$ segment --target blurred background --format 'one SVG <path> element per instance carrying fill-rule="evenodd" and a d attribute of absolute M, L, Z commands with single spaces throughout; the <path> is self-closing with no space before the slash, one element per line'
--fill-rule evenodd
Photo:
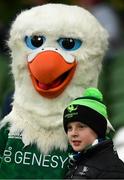
<path fill-rule="evenodd" d="M 12 22 L 15 18 L 17 14 L 21 12 L 23 9 L 27 9 L 33 6 L 41 5 L 47 3 L 62 3 L 75 5 L 79 5 L 89 10 L 101 23 L 109 32 L 109 49 L 104 59 L 103 64 L 103 68 L 99 80 L 99 87 L 104 95 L 106 105 L 107 103 L 108 109 L 109 119 L 117 131 L 121 126 L 124 126 L 124 20 L 123 22 L 124 16 L 124 0 L 63 0 L 59 1 L 49 0 L 7 0 L 0 0 L 0 120 L 11 111 L 12 105 L 11 106 L 12 100 L 12 95 L 14 91 L 14 84 L 10 69 L 11 60 L 9 55 L 9 51 L 6 45 L 6 42 L 8 38 L 9 29 Z"/>

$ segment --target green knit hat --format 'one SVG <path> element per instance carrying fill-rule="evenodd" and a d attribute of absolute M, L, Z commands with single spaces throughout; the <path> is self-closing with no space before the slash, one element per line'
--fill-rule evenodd
<path fill-rule="evenodd" d="M 101 92 L 96 88 L 92 87 L 85 89 L 83 97 L 80 97 L 73 100 L 64 111 L 63 122 L 65 131 L 67 132 L 67 125 L 69 122 L 78 121 L 79 121 L 86 124 L 90 127 L 97 133 L 99 137 L 105 137 L 106 132 L 107 128 L 107 121 L 108 117 L 107 113 L 107 109 L 104 103 L 103 102 L 103 96 Z"/>
<path fill-rule="evenodd" d="M 101 92 L 96 88 L 90 87 L 91 88 L 87 88 L 84 92 L 84 93 L 83 97 L 78 98 L 73 101 L 68 105 L 71 106 L 69 105 L 74 105 L 76 104 L 86 106 L 98 112 L 99 113 L 107 119 L 108 117 L 107 113 L 107 109 L 105 105 L 103 103 L 103 96 Z"/>

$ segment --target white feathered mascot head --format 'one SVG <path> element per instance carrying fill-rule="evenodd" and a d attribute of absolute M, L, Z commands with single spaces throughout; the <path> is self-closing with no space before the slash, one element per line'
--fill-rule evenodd
<path fill-rule="evenodd" d="M 107 48 L 108 42 L 107 40 L 108 34 L 95 18 L 95 17 L 86 10 L 80 7 L 60 4 L 48 4 L 40 6 L 34 7 L 19 14 L 13 23 L 10 32 L 10 38 L 8 43 L 11 50 L 12 62 L 12 71 L 15 81 L 15 89 L 13 107 L 12 112 L 7 116 L 5 118 L 3 122 L 9 122 L 11 124 L 9 129 L 11 134 L 16 134 L 17 132 L 21 132 L 23 142 L 25 146 L 35 143 L 40 151 L 45 154 L 50 153 L 53 149 L 66 150 L 68 145 L 63 128 L 62 123 L 63 111 L 66 105 L 73 99 L 82 94 L 83 90 L 84 89 L 90 86 L 97 86 L 99 73 L 101 68 L 102 60 Z"/>

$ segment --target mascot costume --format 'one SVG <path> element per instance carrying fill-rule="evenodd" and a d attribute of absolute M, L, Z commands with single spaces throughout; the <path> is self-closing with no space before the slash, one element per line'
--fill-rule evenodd
<path fill-rule="evenodd" d="M 61 4 L 45 4 L 45 5 L 34 7 L 19 14 L 13 23 L 10 32 L 10 37 L 8 43 L 11 51 L 12 63 L 12 72 L 14 76 L 15 86 L 15 92 L 13 98 L 13 107 L 11 113 L 2 120 L 0 124 L 0 158 L 1 162 L 0 171 L 0 179 L 8 179 L 62 179 L 67 168 L 68 152 L 68 143 L 62 125 L 62 115 L 64 109 L 70 101 L 79 95 L 81 95 L 83 90 L 84 89 L 90 86 L 97 86 L 99 73 L 101 68 L 102 60 L 108 45 L 108 34 L 95 18 L 95 17 L 86 10 L 80 7 Z"/>

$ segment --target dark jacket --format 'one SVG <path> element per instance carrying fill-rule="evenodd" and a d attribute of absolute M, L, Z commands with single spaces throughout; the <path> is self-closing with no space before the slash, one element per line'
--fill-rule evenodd
<path fill-rule="evenodd" d="M 116 151 L 114 150 L 113 143 L 111 140 L 106 140 L 96 145 L 89 149 L 85 152 L 81 152 L 79 155 L 79 156 L 76 161 L 70 169 L 66 175 L 65 179 L 124 179 L 124 165 L 122 161 L 119 158 Z"/>

